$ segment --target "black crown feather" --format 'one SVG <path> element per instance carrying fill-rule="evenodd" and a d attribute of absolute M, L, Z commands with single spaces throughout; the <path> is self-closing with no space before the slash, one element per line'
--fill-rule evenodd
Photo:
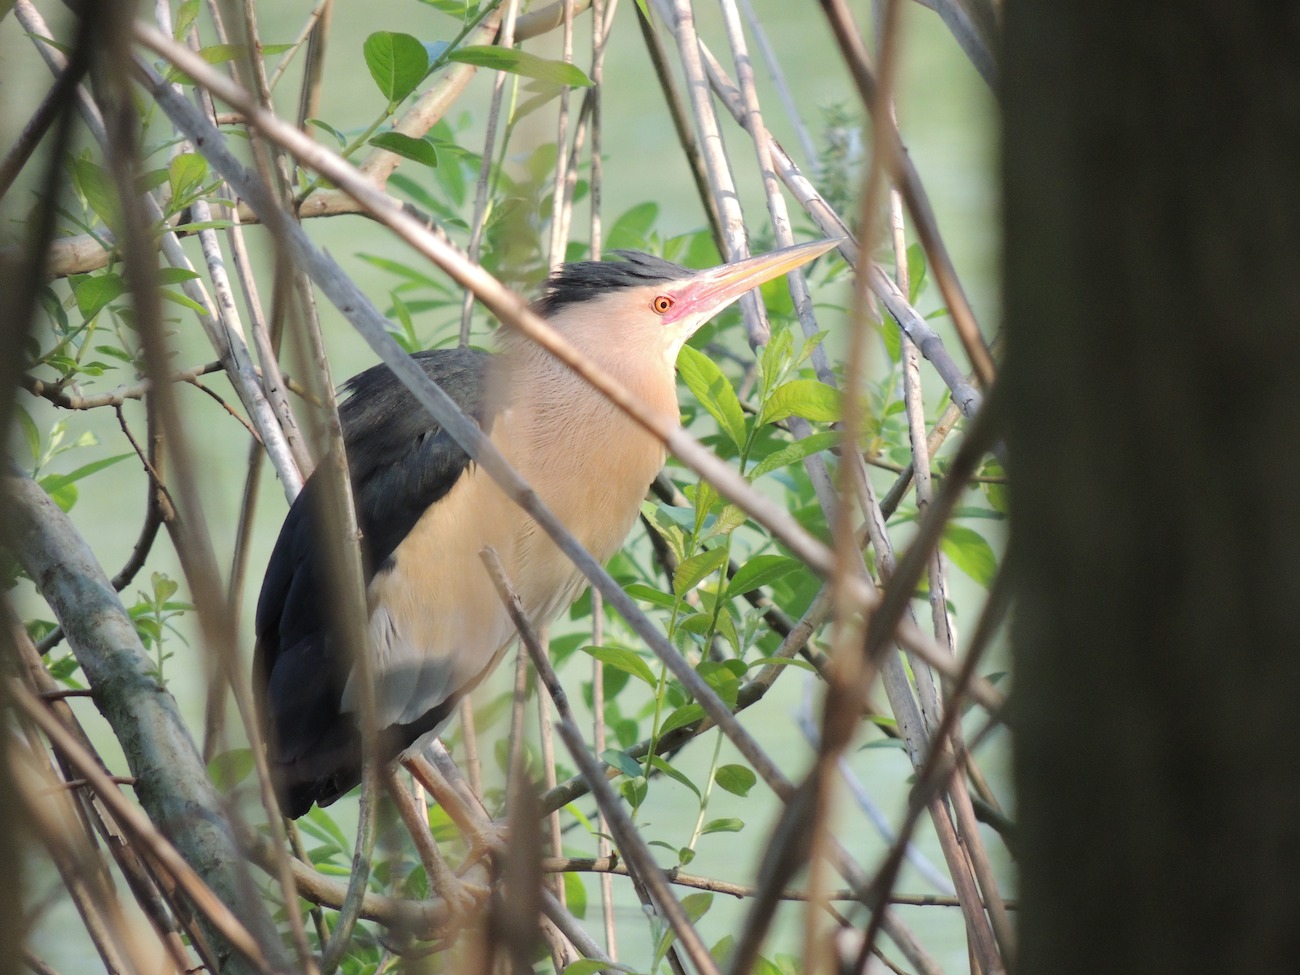
<path fill-rule="evenodd" d="M 544 284 L 542 295 L 531 305 L 534 311 L 545 318 L 553 315 L 565 306 L 595 299 L 616 290 L 664 282 L 685 280 L 698 272 L 655 256 L 632 250 L 616 250 L 622 261 L 587 261 L 568 263 L 552 274 Z"/>

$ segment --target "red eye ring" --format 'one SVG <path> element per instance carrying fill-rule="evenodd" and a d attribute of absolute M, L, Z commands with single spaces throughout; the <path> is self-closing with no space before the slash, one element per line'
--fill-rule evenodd
<path fill-rule="evenodd" d="M 674 299 L 668 295 L 658 295 L 651 300 L 651 309 L 657 314 L 662 315 L 668 312 L 674 306 Z"/>

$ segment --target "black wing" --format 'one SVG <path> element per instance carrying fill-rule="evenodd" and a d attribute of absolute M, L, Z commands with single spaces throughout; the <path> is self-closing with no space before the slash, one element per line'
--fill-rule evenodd
<path fill-rule="evenodd" d="M 360 742 L 354 720 L 339 709 L 350 666 L 330 633 L 329 586 L 318 541 L 320 491 L 314 478 L 309 480 L 289 511 L 268 564 L 256 612 L 255 672 L 270 763 L 284 813 L 296 819 L 315 803 L 328 804 L 360 781 Z M 447 493 L 469 465 L 469 457 L 431 417 L 385 365 L 362 372 L 345 385 L 351 396 L 339 407 L 363 549 L 366 582 L 385 569 L 395 549 L 427 509 Z M 486 396 L 488 353 L 457 348 L 416 353 L 413 357 L 463 410 L 487 431 L 492 423 Z"/>

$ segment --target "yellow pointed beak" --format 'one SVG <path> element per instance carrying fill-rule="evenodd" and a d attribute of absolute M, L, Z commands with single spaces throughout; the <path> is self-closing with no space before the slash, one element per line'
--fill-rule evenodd
<path fill-rule="evenodd" d="M 830 251 L 840 243 L 839 239 L 827 239 L 790 246 L 765 254 L 699 272 L 677 292 L 675 305 L 664 318 L 666 323 L 692 319 L 699 323 L 707 320 L 747 292 L 771 279 L 795 269 Z"/>

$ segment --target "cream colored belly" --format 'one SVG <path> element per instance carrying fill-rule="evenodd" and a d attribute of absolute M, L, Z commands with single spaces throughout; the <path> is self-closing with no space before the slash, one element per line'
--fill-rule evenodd
<path fill-rule="evenodd" d="M 575 599 L 585 580 L 537 524 L 477 467 L 470 467 L 446 496 L 426 512 L 394 554 L 394 568 L 372 580 L 368 594 L 372 611 L 369 629 L 379 727 L 413 722 L 474 678 L 515 638 L 515 631 L 478 554 L 488 545 L 495 548 L 532 622 L 541 627 Z M 508 412 L 498 418 L 491 439 L 563 523 L 601 563 L 620 549 L 635 519 L 649 482 L 663 462 L 657 442 L 630 426 L 615 425 L 613 443 L 571 443 L 560 450 L 517 428 L 516 418 Z M 350 683 L 343 707 L 355 710 L 355 692 Z"/>

